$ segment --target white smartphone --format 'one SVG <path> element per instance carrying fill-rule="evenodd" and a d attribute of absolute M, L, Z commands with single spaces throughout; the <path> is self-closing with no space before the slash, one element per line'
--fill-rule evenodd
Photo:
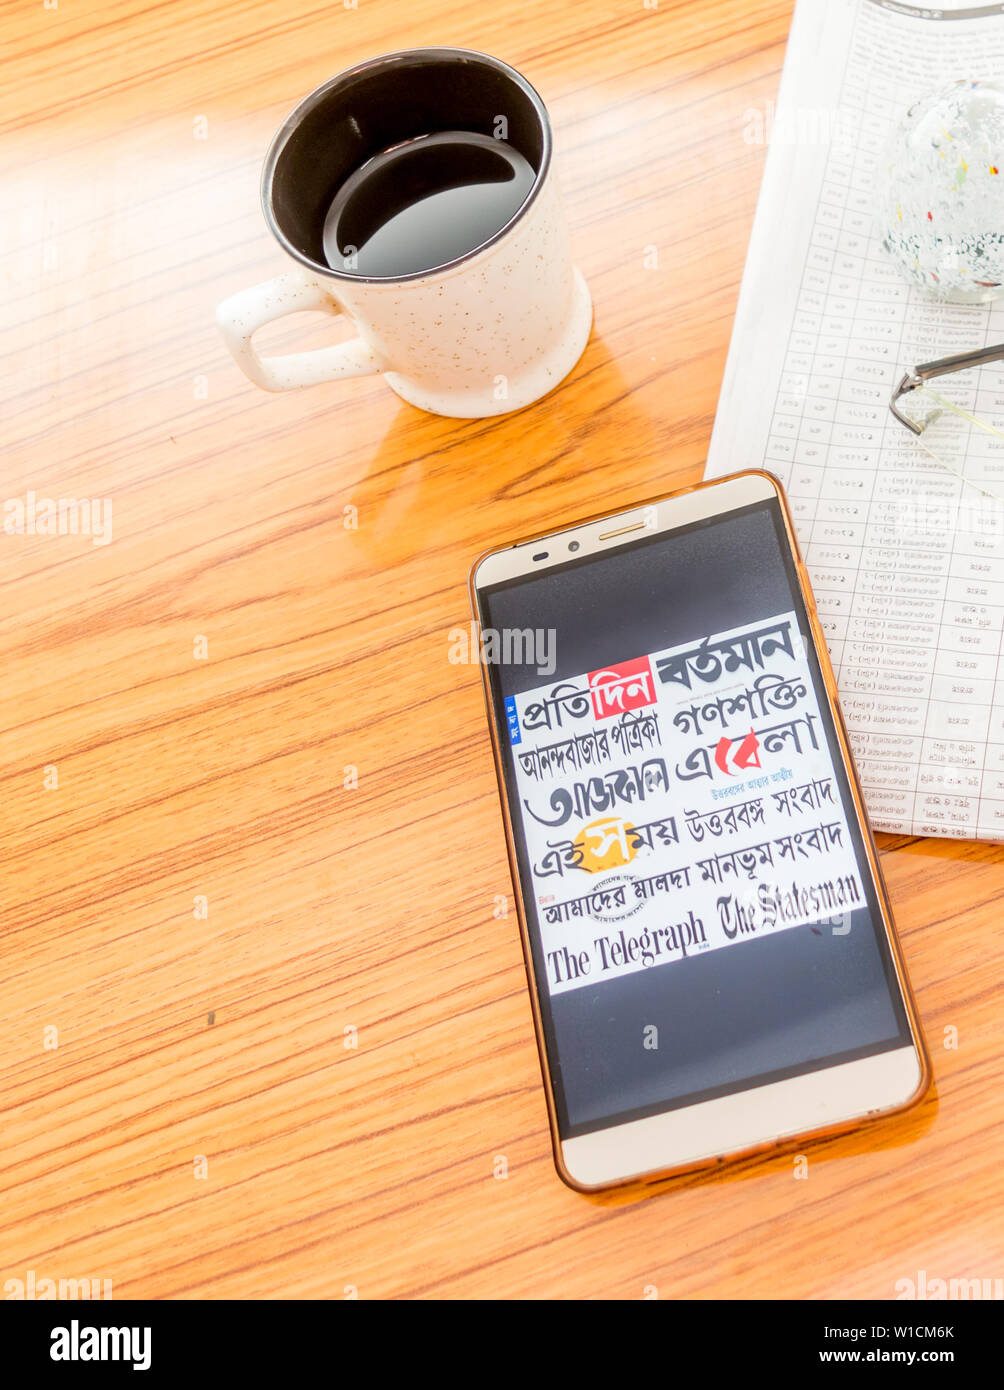
<path fill-rule="evenodd" d="M 720 1161 L 779 1143 L 835 1131 L 914 1104 L 928 1088 L 930 1071 L 839 706 L 830 661 L 782 489 L 771 474 L 749 471 L 492 551 L 475 563 L 471 583 L 502 806 L 558 1172 L 575 1189 L 589 1191 Z"/>

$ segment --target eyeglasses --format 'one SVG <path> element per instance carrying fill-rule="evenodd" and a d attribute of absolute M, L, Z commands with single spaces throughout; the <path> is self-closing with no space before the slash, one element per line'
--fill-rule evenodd
<path fill-rule="evenodd" d="M 984 417 L 987 412 L 1004 421 L 1004 389 L 987 391 L 981 383 L 950 383 L 951 395 L 936 391 L 927 386 L 931 380 L 1004 360 L 1004 343 L 979 350 L 949 356 L 916 366 L 904 375 L 891 396 L 889 408 L 894 418 L 914 435 L 923 450 L 936 462 L 991 499 L 1004 502 L 1004 491 L 994 491 L 986 484 L 997 482 L 1004 488 L 1004 430 Z M 976 393 L 974 409 L 966 408 Z"/>

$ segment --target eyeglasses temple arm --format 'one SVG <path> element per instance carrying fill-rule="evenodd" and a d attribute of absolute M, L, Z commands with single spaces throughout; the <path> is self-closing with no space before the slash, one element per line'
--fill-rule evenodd
<path fill-rule="evenodd" d="M 997 344 L 983 349 L 949 356 L 916 366 L 912 373 L 923 381 L 949 373 L 987 364 L 994 361 L 1004 359 L 1004 344 Z"/>
<path fill-rule="evenodd" d="M 922 385 L 929 380 L 943 375 L 1000 360 L 1004 360 L 1004 343 L 978 350 L 949 356 L 918 365 L 903 376 L 893 393 L 889 406 L 891 412 L 897 420 L 915 434 L 920 436 L 922 429 L 899 410 L 896 404 L 902 396 Z"/>

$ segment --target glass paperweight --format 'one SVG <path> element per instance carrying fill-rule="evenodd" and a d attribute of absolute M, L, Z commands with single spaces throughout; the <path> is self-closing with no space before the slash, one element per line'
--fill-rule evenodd
<path fill-rule="evenodd" d="M 893 133 L 879 182 L 878 219 L 884 245 L 906 278 L 938 297 L 953 302 L 984 302 L 1004 294 L 1004 87 L 992 82 L 960 79 L 914 102 Z"/>

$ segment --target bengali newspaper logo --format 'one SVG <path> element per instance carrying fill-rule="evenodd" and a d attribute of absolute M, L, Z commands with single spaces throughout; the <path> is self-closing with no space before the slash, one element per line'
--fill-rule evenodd
<path fill-rule="evenodd" d="M 506 715 L 550 989 L 560 992 L 802 925 L 840 924 L 838 935 L 847 934 L 852 915 L 864 904 L 855 843 L 847 822 L 796 614 L 789 612 L 522 692 L 507 702 Z"/>
<path fill-rule="evenodd" d="M 614 922 L 628 918 L 643 910 L 645 902 L 632 892 L 638 875 L 624 871 L 607 875 L 598 880 L 590 893 L 590 915 L 598 922 Z"/>
<path fill-rule="evenodd" d="M 755 731 L 751 727 L 749 733 L 741 738 L 737 747 L 732 747 L 738 740 L 723 736 L 716 745 L 714 762 L 719 769 L 730 776 L 747 771 L 751 768 L 760 769 L 761 765 L 759 756 L 760 744 Z"/>
<path fill-rule="evenodd" d="M 594 714 L 597 720 L 611 717 L 657 703 L 649 656 L 639 658 L 589 673 L 588 680 Z"/>
<path fill-rule="evenodd" d="M 592 873 L 602 872 L 628 864 L 637 854 L 637 845 L 628 839 L 636 833 L 635 826 L 619 816 L 597 820 L 583 827 L 576 839 L 575 848 L 578 852 L 574 865 Z"/>

